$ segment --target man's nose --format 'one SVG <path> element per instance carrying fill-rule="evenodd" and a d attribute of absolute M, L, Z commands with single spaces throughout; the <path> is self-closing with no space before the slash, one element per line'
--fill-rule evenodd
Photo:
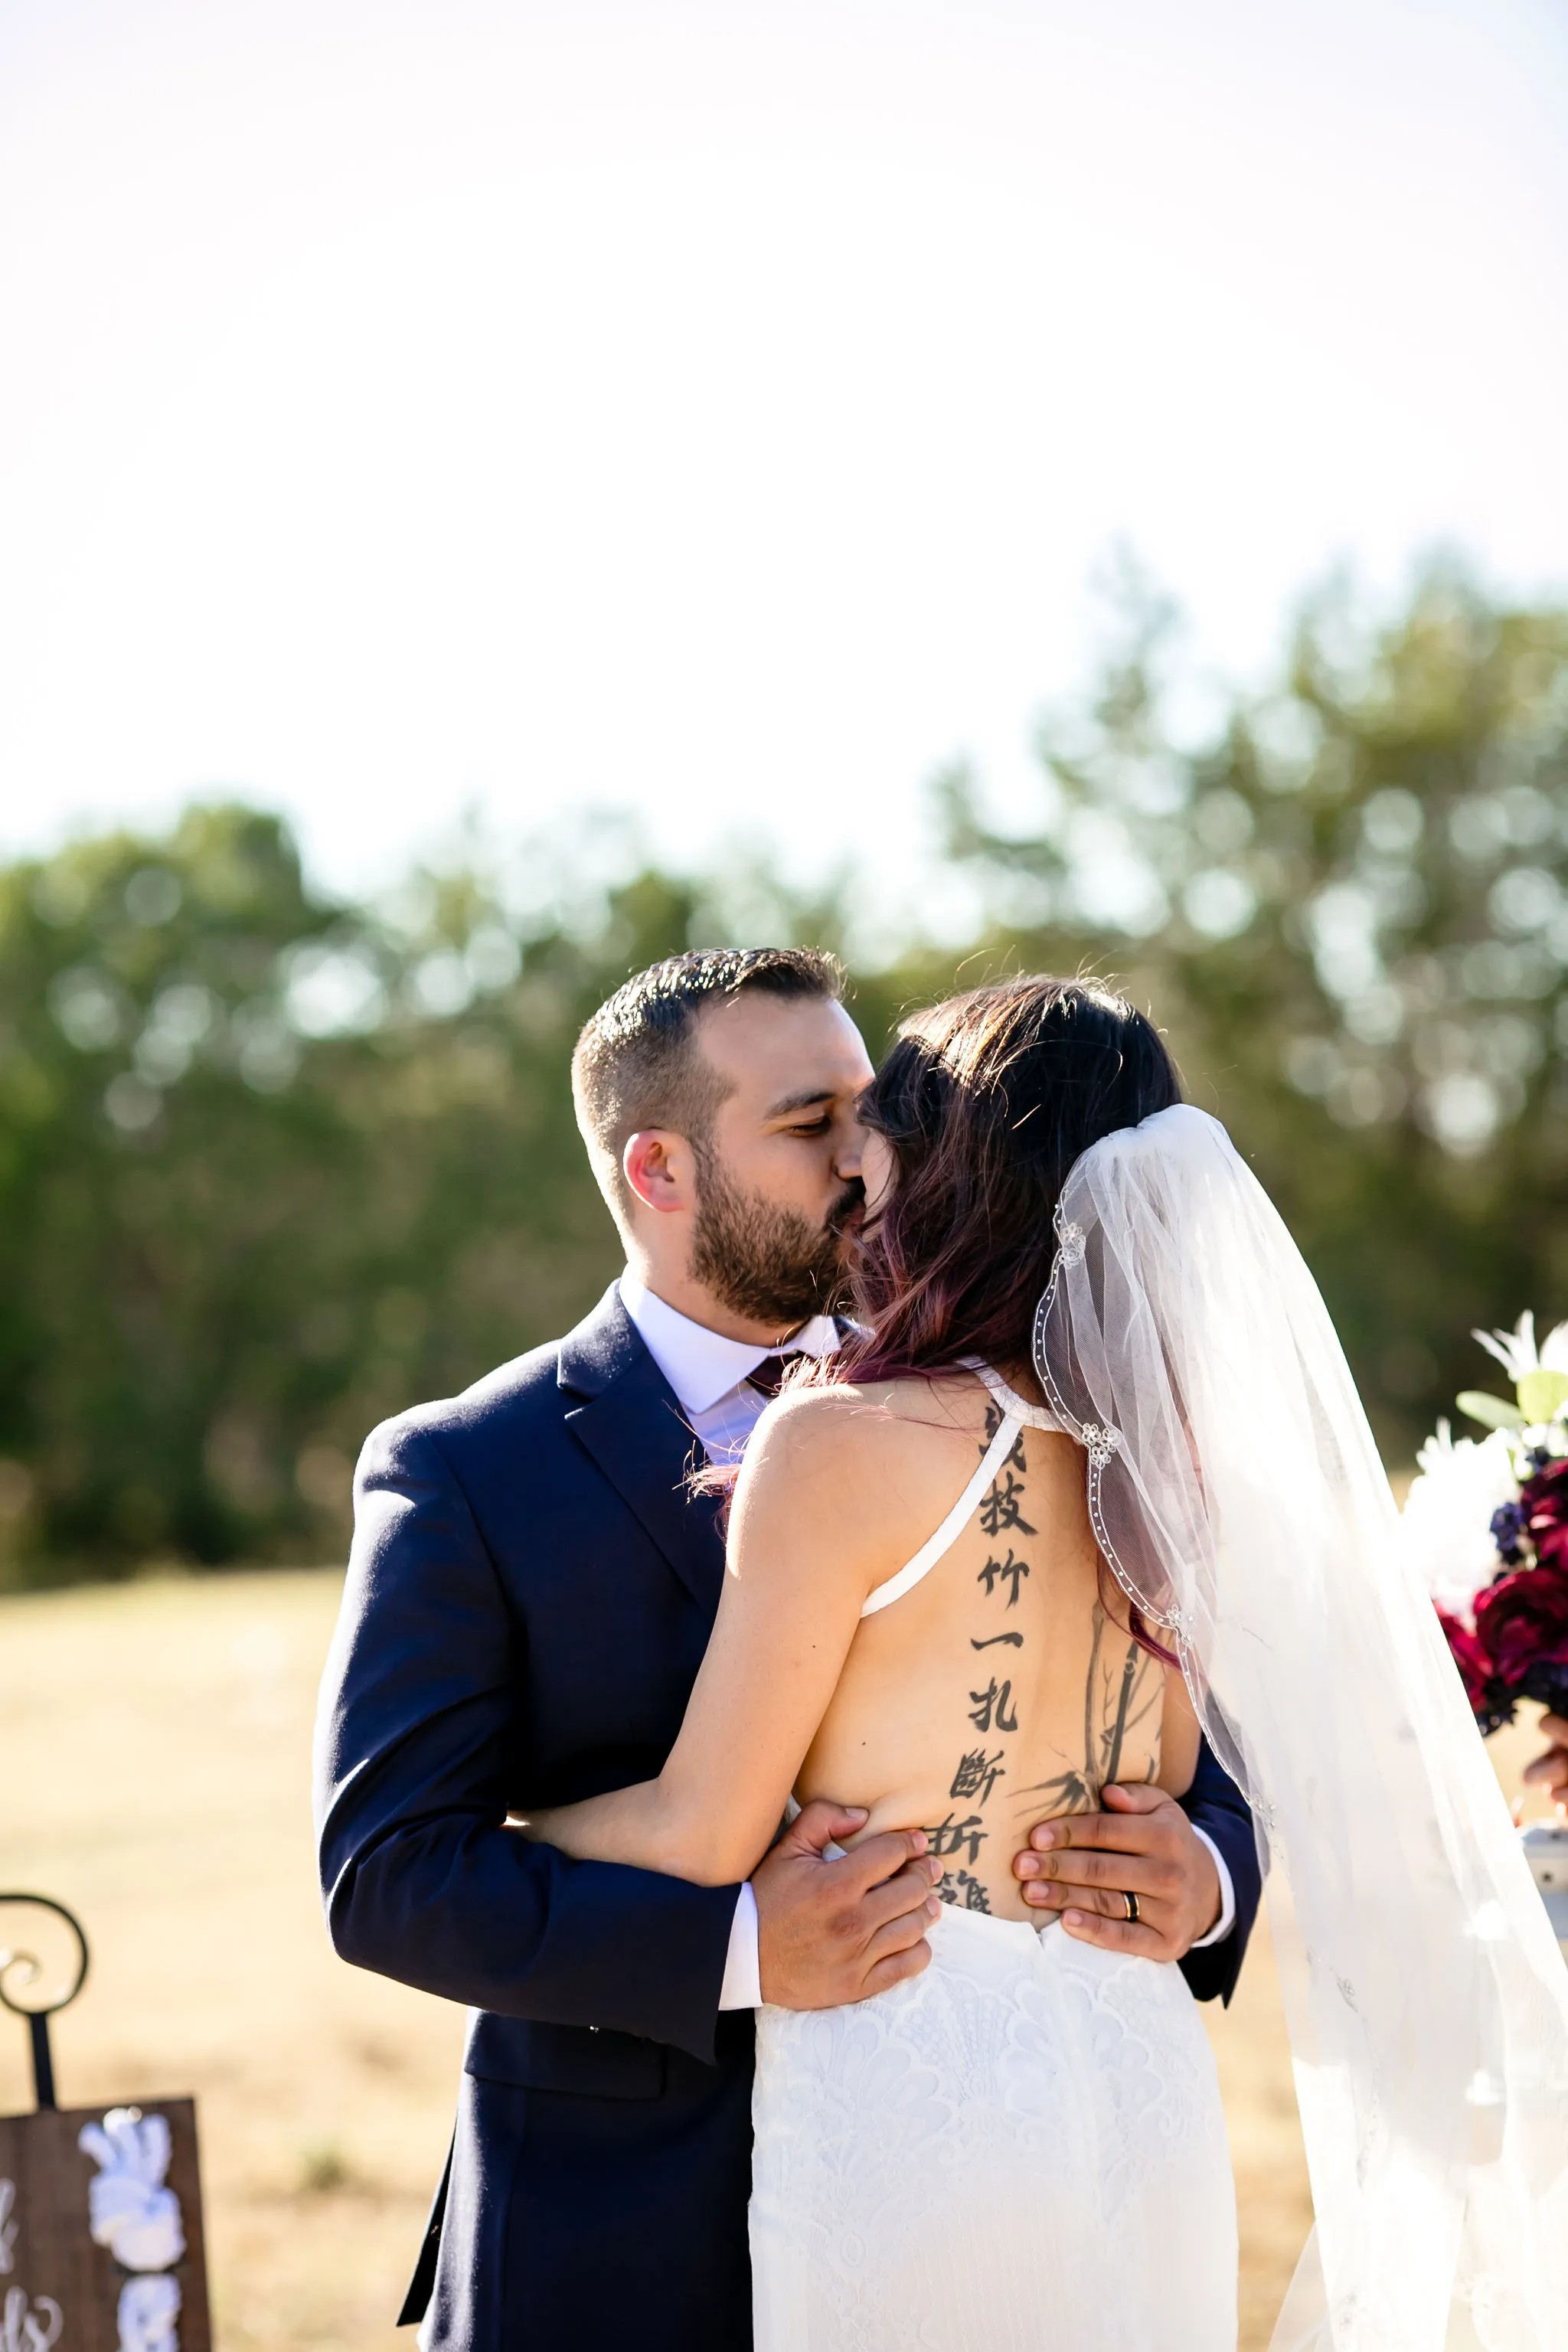
<path fill-rule="evenodd" d="M 846 1181 L 861 1178 L 864 1146 L 868 1129 L 858 1119 L 851 1115 L 835 1153 L 834 1165 L 836 1174 Z"/>

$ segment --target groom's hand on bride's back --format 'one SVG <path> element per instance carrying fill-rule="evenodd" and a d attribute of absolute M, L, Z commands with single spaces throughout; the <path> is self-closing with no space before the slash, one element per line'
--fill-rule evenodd
<path fill-rule="evenodd" d="M 839 1858 L 825 1859 L 824 1848 L 860 1828 L 865 1814 L 817 1801 L 805 1806 L 752 1876 L 758 1914 L 760 1979 L 764 2002 L 804 2011 L 857 2002 L 921 1971 L 931 1959 L 926 1937 L 942 1906 L 931 1891 L 942 1866 L 925 1856 L 925 1838 L 920 1831 L 882 1832 Z"/>
<path fill-rule="evenodd" d="M 1068 1932 L 1081 1940 L 1170 1962 L 1180 1960 L 1219 1920 L 1222 1898 L 1214 1856 L 1174 1799 L 1155 1786 L 1111 1786 L 1103 1790 L 1107 1810 L 1058 1818 L 1033 1829 L 1029 1846 L 1014 1858 L 1014 1874 L 1023 1883 L 1025 1902 L 1045 1913 L 1058 1912 Z M 1130 1916 L 1126 1893 L 1136 1897 L 1137 1920 Z"/>

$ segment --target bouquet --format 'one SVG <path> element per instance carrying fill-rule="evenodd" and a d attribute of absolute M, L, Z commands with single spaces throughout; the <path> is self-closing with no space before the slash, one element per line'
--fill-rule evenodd
<path fill-rule="evenodd" d="M 1532 1314 L 1525 1312 L 1513 1331 L 1472 1334 L 1502 1365 L 1514 1386 L 1514 1401 L 1474 1390 L 1460 1392 L 1457 1407 L 1490 1433 L 1482 1439 L 1454 1438 L 1446 1420 L 1422 1449 L 1404 1517 L 1405 1536 L 1427 1580 L 1474 1714 L 1483 1734 L 1512 1720 L 1521 1697 L 1542 1701 L 1554 1714 L 1568 1715 L 1568 1321 L 1558 1325 L 1537 1349 Z"/>

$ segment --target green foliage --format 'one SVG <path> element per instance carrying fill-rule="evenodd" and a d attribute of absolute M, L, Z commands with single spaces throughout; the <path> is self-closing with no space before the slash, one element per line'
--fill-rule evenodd
<path fill-rule="evenodd" d="M 1455 1401 L 1459 1412 L 1490 1430 L 1523 1428 L 1525 1417 L 1518 1405 L 1487 1392 L 1466 1389 L 1459 1391 Z"/>
<path fill-rule="evenodd" d="M 477 855 L 467 872 L 419 876 L 381 908 L 331 903 L 307 889 L 285 828 L 244 807 L 194 808 L 166 840 L 112 835 L 0 871 L 0 1577 L 28 1580 L 147 1560 L 322 1558 L 343 1542 L 351 1463 L 368 1427 L 417 1398 L 450 1392 L 579 1316 L 619 1262 L 571 1119 L 567 1057 L 582 1019 L 627 972 L 681 947 L 733 938 L 840 941 L 853 912 L 852 879 L 806 903 L 762 871 L 711 887 L 647 870 L 608 891 L 539 870 L 526 911 Z M 1046 729 L 1039 820 L 1022 838 L 998 835 L 965 776 L 942 782 L 952 856 L 979 879 L 991 919 L 965 956 L 919 947 L 860 982 L 856 1010 L 875 1053 L 908 1008 L 1007 967 L 1113 970 L 1169 1028 L 1194 1097 L 1223 1116 L 1275 1196 L 1323 1285 L 1386 1446 L 1404 1454 L 1471 1370 L 1468 1332 L 1568 1291 L 1568 616 L 1495 609 L 1458 572 L 1435 568 L 1394 625 L 1370 630 L 1333 595 L 1305 613 L 1279 691 L 1234 703 L 1198 745 L 1175 740 L 1162 684 L 1168 613 L 1135 584 L 1123 597 L 1124 632 L 1089 708 Z"/>
<path fill-rule="evenodd" d="M 99 839 L 0 877 L 0 1532 L 16 1577 L 172 1559 L 310 1558 L 341 1545 L 353 1459 L 368 1427 L 417 1397 L 448 1392 L 574 1319 L 617 1263 L 612 1231 L 584 1169 L 570 1106 L 567 1057 L 581 1020 L 626 971 L 684 943 L 698 901 L 687 887 L 648 875 L 612 897 L 587 947 L 555 930 L 521 940 L 472 876 L 416 890 L 413 928 L 310 898 L 280 824 L 239 808 L 192 810 L 170 840 Z"/>
<path fill-rule="evenodd" d="M 1206 743 L 1178 750 L 1162 713 L 1159 654 L 1167 616 L 1144 592 L 1129 597 L 1126 635 L 1087 719 L 1053 725 L 1044 738 L 1047 795 L 1037 832 L 1016 841 L 986 829 L 966 779 L 945 784 L 952 847 L 1010 896 L 1019 953 L 1046 962 L 1091 952 L 1113 963 L 1169 1028 L 1195 1098 L 1225 1118 L 1284 1213 L 1322 1286 L 1386 1444 L 1405 1452 L 1467 1373 L 1469 1329 L 1532 1298 L 1562 1299 L 1568 1280 L 1568 614 L 1497 609 L 1452 565 L 1427 572 L 1402 616 L 1382 630 L 1358 625 L 1343 592 L 1323 595 L 1303 614 L 1280 690 L 1232 707 Z"/>

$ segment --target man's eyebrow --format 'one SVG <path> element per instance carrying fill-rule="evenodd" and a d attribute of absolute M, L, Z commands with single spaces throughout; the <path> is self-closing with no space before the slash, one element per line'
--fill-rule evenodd
<path fill-rule="evenodd" d="M 764 1115 L 768 1118 L 777 1118 L 834 1100 L 837 1090 L 829 1086 L 817 1088 L 803 1090 L 782 1098 L 771 1105 Z"/>

